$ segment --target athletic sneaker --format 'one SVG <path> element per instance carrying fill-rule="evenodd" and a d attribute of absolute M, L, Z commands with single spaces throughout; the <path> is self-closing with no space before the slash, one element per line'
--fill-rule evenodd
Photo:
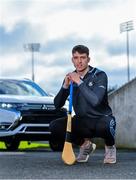
<path fill-rule="evenodd" d="M 116 149 L 115 145 L 111 146 L 105 146 L 105 154 L 104 163 L 108 163 L 111 164 L 116 163 Z"/>
<path fill-rule="evenodd" d="M 77 162 L 87 162 L 89 158 L 90 153 L 93 153 L 96 148 L 96 144 L 92 143 L 88 143 L 87 145 L 83 146 L 80 147 L 80 151 L 78 157 L 76 159 Z"/>

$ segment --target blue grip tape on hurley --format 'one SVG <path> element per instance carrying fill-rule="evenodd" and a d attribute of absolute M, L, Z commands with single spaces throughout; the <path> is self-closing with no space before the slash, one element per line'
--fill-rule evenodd
<path fill-rule="evenodd" d="M 71 80 L 70 85 L 70 92 L 69 105 L 69 113 L 73 112 L 72 111 L 72 107 L 73 93 L 73 82 Z"/>

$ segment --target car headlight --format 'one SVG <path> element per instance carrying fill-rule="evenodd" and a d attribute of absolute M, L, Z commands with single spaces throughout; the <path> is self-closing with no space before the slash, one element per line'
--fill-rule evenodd
<path fill-rule="evenodd" d="M 6 109 L 17 108 L 18 107 L 17 104 L 13 103 L 0 103 L 0 108 Z"/>

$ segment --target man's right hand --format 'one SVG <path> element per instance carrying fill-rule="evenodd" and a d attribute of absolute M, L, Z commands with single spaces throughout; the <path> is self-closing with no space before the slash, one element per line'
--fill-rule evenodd
<path fill-rule="evenodd" d="M 65 88 L 69 88 L 70 82 L 70 77 L 68 73 L 65 77 L 63 87 Z"/>

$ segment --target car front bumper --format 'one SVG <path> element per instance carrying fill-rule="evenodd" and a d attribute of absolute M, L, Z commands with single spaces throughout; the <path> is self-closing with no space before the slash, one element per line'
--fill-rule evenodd
<path fill-rule="evenodd" d="M 0 109 L 0 140 L 4 138 L 4 137 L 13 136 L 21 136 L 22 139 L 26 139 L 32 136 L 34 139 L 38 139 L 36 138 L 39 137 L 42 139 L 42 135 L 44 138 L 46 135 L 48 138 L 51 133 L 49 129 L 50 122 L 58 118 L 66 116 L 66 111 L 62 110 L 58 111 L 59 110 L 46 111 L 48 110 L 42 111 L 37 110 L 25 111 L 18 111 L 14 110 Z"/>

